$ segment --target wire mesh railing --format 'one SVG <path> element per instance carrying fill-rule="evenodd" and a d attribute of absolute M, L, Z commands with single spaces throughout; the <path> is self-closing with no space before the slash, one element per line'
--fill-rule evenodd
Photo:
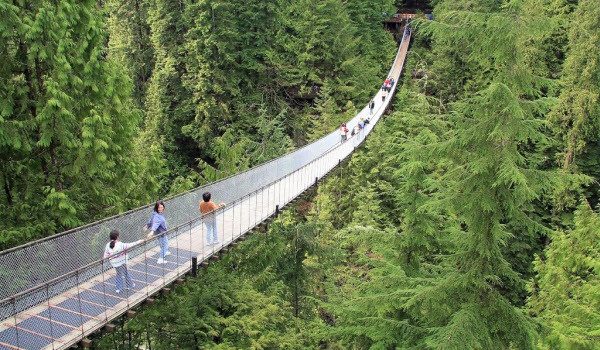
<path fill-rule="evenodd" d="M 347 124 L 352 128 L 361 118 L 368 117 L 371 121 L 357 134 L 342 143 L 337 131 L 307 146 L 242 173 L 202 187 L 166 201 L 165 215 L 171 225 L 171 229 L 129 249 L 129 262 L 127 268 L 133 284 L 117 293 L 116 272 L 107 259 L 100 259 L 110 230 L 119 228 L 122 241 L 137 241 L 143 234 L 142 229 L 152 210 L 147 206 L 42 240 L 0 253 L 0 282 L 3 286 L 0 293 L 0 349 L 61 349 L 79 340 L 145 299 L 190 270 L 192 256 L 203 261 L 240 237 L 290 202 L 334 168 L 360 145 L 380 118 L 391 100 L 391 96 L 385 100 L 378 100 L 372 116 L 367 106 Z M 207 216 L 200 217 L 197 211 L 199 199 L 204 191 L 212 192 L 217 201 L 229 203 Z M 399 79 L 410 38 L 410 29 L 405 29 L 404 37 L 388 76 Z M 159 236 L 168 237 L 170 254 L 159 264 Z M 214 225 L 217 233 L 216 243 L 209 235 L 209 225 Z"/>

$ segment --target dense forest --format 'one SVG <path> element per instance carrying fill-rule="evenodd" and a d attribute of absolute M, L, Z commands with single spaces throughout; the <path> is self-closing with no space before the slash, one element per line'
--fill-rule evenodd
<path fill-rule="evenodd" d="M 395 41 L 380 25 L 384 13 L 395 13 L 394 1 L 377 2 L 320 0 L 284 1 L 193 1 L 107 0 L 99 4 L 95 1 L 1 1 L 0 86 L 0 141 L 3 149 L 0 200 L 6 206 L 5 223 L 0 232 L 0 249 L 11 247 L 167 197 L 240 171 L 273 158 L 333 130 L 346 116 L 355 114 L 355 103 L 363 104 L 376 89 L 395 53 Z"/>
<path fill-rule="evenodd" d="M 600 143 L 600 7 L 597 0 L 430 0 L 435 20 L 414 19 L 414 39 L 392 108 L 360 150 L 296 205 L 288 208 L 266 227 L 153 305 L 142 308 L 135 318 L 120 320 L 117 331 L 97 339 L 97 348 L 109 349 L 600 349 Z M 0 132 L 5 223 L 0 234 L 0 248 L 10 247 L 178 193 L 258 164 L 320 137 L 356 113 L 378 89 L 395 54 L 396 43 L 381 21 L 404 6 L 424 5 L 418 1 L 366 0 L 229 1 L 106 0 L 1 2 Z"/>

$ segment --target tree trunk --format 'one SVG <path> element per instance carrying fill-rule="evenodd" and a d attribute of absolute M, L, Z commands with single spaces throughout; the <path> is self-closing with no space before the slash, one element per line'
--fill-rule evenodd
<path fill-rule="evenodd" d="M 7 204 L 8 206 L 12 206 L 13 204 L 13 198 L 12 196 L 10 183 L 8 178 L 4 172 L 3 171 L 4 185 L 4 189 L 7 200 Z"/>

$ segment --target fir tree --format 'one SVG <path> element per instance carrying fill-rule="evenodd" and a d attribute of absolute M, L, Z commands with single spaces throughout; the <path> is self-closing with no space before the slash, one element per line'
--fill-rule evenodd
<path fill-rule="evenodd" d="M 131 85 L 119 66 L 105 57 L 106 34 L 101 12 L 93 1 L 64 1 L 59 3 L 36 1 L 25 4 L 9 5 L 3 2 L 2 31 L 2 65 L 0 79 L 2 83 L 2 125 L 1 130 L 4 190 L 4 199 L 7 205 L 8 233 L 1 236 L 11 244 L 53 233 L 123 209 L 145 195 L 134 192 L 137 163 L 131 156 L 136 132 L 141 116 L 130 97 Z M 11 227 L 24 231 L 19 238 Z"/>
<path fill-rule="evenodd" d="M 592 210 L 585 199 L 575 213 L 574 228 L 566 232 L 558 231 L 553 233 L 550 243 L 543 255 L 536 258 L 535 267 L 537 275 L 531 288 L 532 295 L 528 305 L 544 327 L 539 347 L 545 349 L 597 349 L 600 329 L 600 215 Z"/>
<path fill-rule="evenodd" d="M 133 95 L 135 100 L 139 107 L 143 109 L 145 104 L 145 97 L 147 86 L 151 77 L 154 64 L 154 54 L 150 39 L 150 28 L 148 24 L 148 15 L 149 1 L 145 0 L 135 0 L 121 1 L 109 0 L 103 5 L 107 8 L 108 16 L 107 20 L 109 35 L 108 50 L 109 56 L 128 70 L 128 74 L 134 85 Z"/>
<path fill-rule="evenodd" d="M 180 175 L 186 176 L 196 164 L 196 159 L 200 157 L 201 152 L 194 140 L 181 131 L 194 117 L 194 107 L 192 99 L 192 92 L 185 86 L 184 81 L 187 71 L 184 59 L 186 52 L 184 37 L 189 28 L 184 18 L 184 7 L 177 2 L 157 0 L 151 2 L 148 11 L 148 22 L 150 26 L 152 47 L 155 54 L 151 80 L 148 84 L 146 96 L 146 123 L 153 126 L 152 135 L 152 143 L 160 144 L 165 156 L 170 179 Z"/>
<path fill-rule="evenodd" d="M 596 179 L 600 178 L 598 170 L 598 138 L 600 134 L 600 58 L 595 50 L 589 49 L 600 45 L 600 35 L 597 29 L 600 25 L 600 9 L 595 1 L 583 0 L 578 3 L 576 10 L 572 12 L 568 35 L 568 49 L 561 80 L 562 88 L 556 104 L 549 116 L 557 134 L 561 140 L 562 151 L 558 154 L 560 165 L 572 172 L 580 172 Z M 598 200 L 598 186 L 594 184 L 588 192 L 594 203 Z"/>

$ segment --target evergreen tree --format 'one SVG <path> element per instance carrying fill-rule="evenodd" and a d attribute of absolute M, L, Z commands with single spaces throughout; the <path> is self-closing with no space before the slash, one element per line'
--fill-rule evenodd
<path fill-rule="evenodd" d="M 131 157 L 133 150 L 133 141 L 141 116 L 130 97 L 131 85 L 118 65 L 106 59 L 104 47 L 106 37 L 102 14 L 94 1 L 64 1 L 57 3 L 46 1 L 36 1 L 15 5 L 2 2 L 2 34 L 1 103 L 2 122 L 1 129 L 4 191 L 2 196 L 7 206 L 7 223 L 1 246 L 18 243 L 79 225 L 93 219 L 123 210 L 130 204 L 141 198 L 146 198 L 146 194 L 131 192 L 136 189 L 135 180 L 138 160 Z"/>
<path fill-rule="evenodd" d="M 419 318 L 419 313 L 428 315 L 421 324 L 431 332 L 424 340 L 430 348 L 502 348 L 516 347 L 521 349 L 532 348 L 534 334 L 531 322 L 505 295 L 505 288 L 517 286 L 521 283 L 519 275 L 513 270 L 503 254 L 503 247 L 511 236 L 526 235 L 537 229 L 537 224 L 530 217 L 532 209 L 531 202 L 536 198 L 543 174 L 526 168 L 523 155 L 519 148 L 527 142 L 538 142 L 543 138 L 535 123 L 528 119 L 519 101 L 504 84 L 494 83 L 480 94 L 456 106 L 456 129 L 448 140 L 433 148 L 434 152 L 439 152 L 453 163 L 442 180 L 445 184 L 442 194 L 443 203 L 462 224 L 465 231 L 454 232 L 455 251 L 448 257 L 449 271 L 431 285 L 417 288 L 414 296 L 407 301 L 406 306 L 412 316 Z"/>
<path fill-rule="evenodd" d="M 201 153 L 197 144 L 182 132 L 182 128 L 194 119 L 194 105 L 192 99 L 192 92 L 185 86 L 184 81 L 187 71 L 184 59 L 186 52 L 184 37 L 189 28 L 184 18 L 184 7 L 179 2 L 155 0 L 150 3 L 148 11 L 148 21 L 151 31 L 151 43 L 155 54 L 151 80 L 148 84 L 146 98 L 146 123 L 153 126 L 152 135 L 152 143 L 160 144 L 166 158 L 166 162 L 169 173 L 167 178 L 162 181 L 173 179 L 178 175 L 186 176 L 196 164 L 196 159 L 200 157 Z"/>
<path fill-rule="evenodd" d="M 596 179 L 600 178 L 600 173 L 598 169 L 599 144 L 597 140 L 600 136 L 600 57 L 594 48 L 600 44 L 600 34 L 598 30 L 600 23 L 600 9 L 595 1 L 581 0 L 572 14 L 568 34 L 568 49 L 561 80 L 563 87 L 558 98 L 558 102 L 553 109 L 549 117 L 555 127 L 555 131 L 562 141 L 563 151 L 559 153 L 560 162 L 564 168 L 592 176 Z M 587 196 L 591 196 L 594 203 L 598 200 L 598 186 L 593 185 Z"/>
<path fill-rule="evenodd" d="M 400 239 L 400 255 L 404 261 L 404 268 L 408 274 L 417 275 L 423 262 L 432 262 L 432 257 L 441 252 L 440 232 L 444 226 L 453 226 L 444 222 L 441 214 L 431 202 L 435 201 L 438 188 L 444 186 L 442 181 L 436 181 L 437 172 L 443 172 L 443 166 L 430 159 L 427 154 L 427 145 L 440 141 L 440 136 L 446 131 L 447 125 L 436 115 L 434 110 L 425 96 L 417 94 L 410 96 L 410 92 L 405 92 L 406 86 L 398 97 L 400 101 L 407 105 L 404 110 L 392 116 L 394 124 L 398 126 L 390 133 L 390 137 L 398 141 L 389 143 L 389 154 L 399 154 L 397 159 L 388 156 L 390 167 L 393 171 L 393 181 L 396 185 L 394 207 L 398 209 L 400 217 L 400 227 L 402 235 Z"/>
<path fill-rule="evenodd" d="M 452 130 L 444 136 L 444 140 L 431 147 L 430 157 L 447 163 L 447 172 L 441 179 L 439 205 L 460 223 L 460 230 L 452 230 L 452 253 L 441 263 L 447 269 L 444 275 L 414 289 L 404 305 L 412 324 L 422 326 L 428 333 L 422 344 L 432 348 L 533 348 L 534 333 L 531 321 L 516 307 L 522 298 L 524 284 L 518 272 L 528 271 L 531 262 L 519 258 L 536 249 L 535 242 L 542 229 L 536 219 L 532 203 L 543 193 L 552 179 L 551 175 L 535 169 L 527 160 L 545 140 L 540 123 L 536 118 L 545 105 L 540 88 L 549 84 L 546 78 L 537 75 L 538 69 L 529 59 L 529 43 L 544 39 L 547 29 L 542 26 L 543 18 L 532 15 L 537 0 L 531 0 L 499 7 L 497 2 L 482 2 L 469 11 L 466 2 L 441 2 L 436 23 L 425 25 L 437 45 L 468 50 L 461 58 L 477 69 L 471 80 L 471 89 L 479 92 L 454 104 L 451 116 Z M 447 30 L 449 23 L 455 28 L 452 32 Z M 461 42 L 470 42 L 469 46 L 460 46 Z"/>
<path fill-rule="evenodd" d="M 285 110 L 275 117 L 268 117 L 266 107 L 259 110 L 259 115 L 256 121 L 255 130 L 252 134 L 256 138 L 250 142 L 248 157 L 252 165 L 260 164 L 268 161 L 289 152 L 293 150 L 293 143 L 291 139 L 285 132 L 283 121 L 286 119 L 287 111 Z"/>
<path fill-rule="evenodd" d="M 108 48 L 109 56 L 128 70 L 128 74 L 134 85 L 134 90 L 133 95 L 135 100 L 139 107 L 143 109 L 145 104 L 145 97 L 147 85 L 151 77 L 154 64 L 154 54 L 150 39 L 150 28 L 148 24 L 148 13 L 149 1 L 145 0 L 129 0 L 125 1 L 109 0 L 103 5 L 107 8 L 108 16 L 107 21 L 109 36 Z"/>
<path fill-rule="evenodd" d="M 529 301 L 529 307 L 545 328 L 539 346 L 544 349 L 596 349 L 598 345 L 598 337 L 600 330 L 600 215 L 592 210 L 585 200 L 576 211 L 574 228 L 566 232 L 558 231 L 553 233 L 551 242 L 542 256 L 537 257 L 535 263 L 536 277 L 532 286 L 532 295 Z"/>

